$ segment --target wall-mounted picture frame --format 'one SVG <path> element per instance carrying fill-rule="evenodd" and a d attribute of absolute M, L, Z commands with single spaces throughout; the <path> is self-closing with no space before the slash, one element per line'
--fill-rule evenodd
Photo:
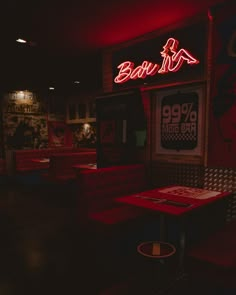
<path fill-rule="evenodd" d="M 77 116 L 77 104 L 75 103 L 69 103 L 68 106 L 68 120 L 75 120 Z"/>
<path fill-rule="evenodd" d="M 82 147 L 91 148 L 95 148 L 96 146 L 97 137 L 96 136 L 96 122 L 91 122 L 89 123 L 79 123 L 70 125 L 70 129 L 72 133 L 73 142 L 73 146 L 77 148 Z"/>
<path fill-rule="evenodd" d="M 86 103 L 79 103 L 78 106 L 78 115 L 79 119 L 85 119 L 86 117 L 86 110 L 87 112 L 86 107 Z"/>
<path fill-rule="evenodd" d="M 48 98 L 48 120 L 51 121 L 64 121 L 66 117 L 66 104 L 61 97 L 58 97 L 54 95 L 50 95 Z"/>
<path fill-rule="evenodd" d="M 88 117 L 91 118 L 95 118 L 96 116 L 96 103 L 94 102 L 89 102 L 88 105 Z"/>
<path fill-rule="evenodd" d="M 157 156 L 171 156 L 177 157 L 180 156 L 203 156 L 204 127 L 204 111 L 203 98 L 205 94 L 205 89 L 203 85 L 198 85 L 191 87 L 183 87 L 154 92 L 155 110 L 154 134 L 153 138 L 154 142 L 154 154 Z"/>

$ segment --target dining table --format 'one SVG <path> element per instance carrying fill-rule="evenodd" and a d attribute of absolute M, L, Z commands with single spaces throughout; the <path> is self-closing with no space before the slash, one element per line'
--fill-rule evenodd
<path fill-rule="evenodd" d="M 50 162 L 50 158 L 34 158 L 30 161 L 37 163 L 49 163 Z"/>
<path fill-rule="evenodd" d="M 73 165 L 73 168 L 78 169 L 97 169 L 97 164 L 95 163 L 88 163 L 84 164 L 79 164 Z"/>
<path fill-rule="evenodd" d="M 179 269 L 181 273 L 184 273 L 184 264 L 186 241 L 186 232 L 185 223 L 188 217 L 191 212 L 197 212 L 198 209 L 208 206 L 216 202 L 230 197 L 232 194 L 226 191 L 214 191 L 202 188 L 174 185 L 162 187 L 147 190 L 139 193 L 116 198 L 116 202 L 123 203 L 142 208 L 158 213 L 160 218 L 159 229 L 160 233 L 159 238 L 160 241 L 165 241 L 166 235 L 166 225 L 168 217 L 177 217 L 180 225 L 179 242 Z"/>

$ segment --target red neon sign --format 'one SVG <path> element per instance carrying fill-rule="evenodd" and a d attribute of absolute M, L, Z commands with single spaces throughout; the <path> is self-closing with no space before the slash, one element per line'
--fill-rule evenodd
<path fill-rule="evenodd" d="M 182 49 L 178 50 L 179 42 L 173 38 L 169 38 L 166 43 L 163 47 L 163 49 L 160 53 L 163 59 L 161 66 L 158 64 L 147 61 L 143 61 L 141 65 L 134 67 L 134 63 L 130 61 L 126 61 L 122 63 L 118 66 L 119 72 L 117 76 L 115 77 L 114 82 L 117 83 L 123 83 L 129 80 L 134 80 L 140 78 L 144 79 L 147 76 L 152 76 L 156 74 L 156 73 L 163 74 L 170 72 L 176 72 L 180 69 L 184 62 L 190 65 L 197 64 L 200 62 L 190 54 L 188 50 Z"/>

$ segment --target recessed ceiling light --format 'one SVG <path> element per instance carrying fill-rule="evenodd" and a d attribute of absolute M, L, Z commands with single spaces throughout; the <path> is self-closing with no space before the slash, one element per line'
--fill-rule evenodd
<path fill-rule="evenodd" d="M 27 41 L 23 39 L 19 38 L 16 40 L 16 42 L 21 43 L 27 43 Z"/>
<path fill-rule="evenodd" d="M 81 82 L 79 81 L 74 81 L 75 84 L 79 84 Z"/>
<path fill-rule="evenodd" d="M 56 88 L 52 87 L 49 87 L 49 90 L 54 90 Z"/>

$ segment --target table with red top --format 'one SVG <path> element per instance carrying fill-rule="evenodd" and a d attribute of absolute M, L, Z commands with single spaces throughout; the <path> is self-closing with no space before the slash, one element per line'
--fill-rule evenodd
<path fill-rule="evenodd" d="M 131 205 L 144 208 L 152 211 L 156 211 L 160 216 L 160 240 L 165 240 L 165 220 L 166 216 L 175 216 L 181 218 L 181 220 L 185 220 L 184 217 L 194 210 L 198 209 L 216 202 L 217 201 L 228 197 L 232 195 L 230 192 L 211 191 L 209 190 L 184 186 L 176 186 L 172 186 L 164 187 L 145 191 L 140 193 L 126 196 L 122 197 L 116 199 L 117 202 Z M 183 266 L 184 257 L 185 251 L 185 235 L 184 224 L 180 234 L 180 253 L 179 251 L 180 259 L 180 264 L 182 268 Z"/>
<path fill-rule="evenodd" d="M 81 164 L 73 165 L 73 168 L 78 169 L 97 169 L 97 164 L 95 163 L 90 163 L 86 164 Z"/>
<path fill-rule="evenodd" d="M 37 163 L 49 163 L 50 162 L 50 158 L 34 158 L 36 159 L 32 159 L 31 161 Z"/>

